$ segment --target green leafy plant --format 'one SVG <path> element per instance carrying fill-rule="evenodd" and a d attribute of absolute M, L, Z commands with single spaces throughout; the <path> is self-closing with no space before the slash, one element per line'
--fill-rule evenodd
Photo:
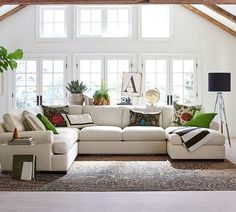
<path fill-rule="evenodd" d="M 80 82 L 77 80 L 72 80 L 69 84 L 68 82 L 68 86 L 66 86 L 66 88 L 70 93 L 75 94 L 82 93 L 88 89 L 86 85 L 82 82 L 78 83 Z"/>
<path fill-rule="evenodd" d="M 17 50 L 11 53 L 8 53 L 7 49 L 3 48 L 5 47 L 0 46 L 0 73 L 3 73 L 5 69 L 6 72 L 10 66 L 12 71 L 13 70 L 17 68 L 17 64 L 16 60 L 18 60 L 22 58 L 23 56 L 23 51 L 21 49 L 17 49 Z"/>
<path fill-rule="evenodd" d="M 103 98 L 107 100 L 111 99 L 110 98 L 109 93 L 108 95 L 109 88 L 108 90 L 106 83 L 105 85 L 104 81 L 101 81 L 101 83 L 99 87 L 95 92 L 93 96 L 95 100 L 96 99 L 99 99 Z"/>

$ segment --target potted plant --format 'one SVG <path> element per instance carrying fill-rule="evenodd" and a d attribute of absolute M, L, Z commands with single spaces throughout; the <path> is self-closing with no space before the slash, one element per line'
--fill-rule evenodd
<path fill-rule="evenodd" d="M 71 93 L 68 99 L 69 99 L 69 103 L 72 105 L 83 105 L 84 99 L 84 97 L 83 92 L 87 90 L 88 89 L 86 85 L 82 82 L 80 82 L 77 80 L 72 80 L 69 84 L 68 82 L 68 86 L 66 86 L 66 89 Z"/>
<path fill-rule="evenodd" d="M 108 89 L 106 84 L 102 81 L 99 89 L 96 90 L 93 96 L 94 100 L 94 105 L 110 105 L 110 97 L 108 93 L 109 90 Z"/>
<path fill-rule="evenodd" d="M 10 69 L 13 70 L 17 68 L 17 64 L 16 60 L 18 60 L 22 58 L 23 56 L 23 51 L 21 49 L 17 49 L 17 50 L 11 53 L 8 53 L 7 49 L 3 48 L 5 47 L 0 46 L 0 73 L 4 73 L 3 72 L 8 70 L 8 68 L 12 68 Z"/>

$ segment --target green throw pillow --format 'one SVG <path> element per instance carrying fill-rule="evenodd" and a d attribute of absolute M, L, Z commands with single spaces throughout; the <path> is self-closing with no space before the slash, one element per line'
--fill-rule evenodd
<path fill-rule="evenodd" d="M 187 126 L 194 126 L 198 127 L 209 128 L 209 126 L 211 122 L 217 114 L 218 113 L 205 113 L 198 111 L 197 110 L 194 114 L 193 119 L 192 117 L 191 121 L 185 123 L 184 125 Z"/>
<path fill-rule="evenodd" d="M 51 122 L 42 114 L 37 114 L 37 116 L 43 124 L 45 126 L 46 130 L 50 130 L 53 131 L 54 134 L 59 134 L 57 131 L 57 130 Z"/>

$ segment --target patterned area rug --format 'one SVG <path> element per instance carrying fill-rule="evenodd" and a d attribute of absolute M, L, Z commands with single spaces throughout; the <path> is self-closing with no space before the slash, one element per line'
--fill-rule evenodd
<path fill-rule="evenodd" d="M 11 179 L 11 174 L 0 174 L 0 191 L 191 191 L 236 190 L 236 165 L 226 160 L 224 162 L 210 161 L 183 161 L 173 162 L 166 156 L 134 156 L 130 157 L 126 156 L 79 156 L 66 175 L 60 174 L 36 174 L 36 181 L 20 181 Z"/>

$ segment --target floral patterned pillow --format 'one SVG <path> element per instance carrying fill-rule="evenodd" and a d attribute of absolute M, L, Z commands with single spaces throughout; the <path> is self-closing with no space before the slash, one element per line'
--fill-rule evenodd
<path fill-rule="evenodd" d="M 61 115 L 64 114 L 68 114 L 69 112 L 69 107 L 67 106 L 58 107 L 54 107 L 42 106 L 43 108 L 44 114 L 52 124 L 56 127 L 67 127 L 67 124 L 63 116 Z"/>
<path fill-rule="evenodd" d="M 146 113 L 134 111 L 130 110 L 130 126 L 160 126 L 159 124 L 160 114 L 162 113 Z"/>
<path fill-rule="evenodd" d="M 191 120 L 193 116 L 196 111 L 200 111 L 201 109 L 201 105 L 192 106 L 182 105 L 175 102 L 173 102 L 174 108 L 173 125 L 181 126 L 185 124 L 187 122 Z"/>

